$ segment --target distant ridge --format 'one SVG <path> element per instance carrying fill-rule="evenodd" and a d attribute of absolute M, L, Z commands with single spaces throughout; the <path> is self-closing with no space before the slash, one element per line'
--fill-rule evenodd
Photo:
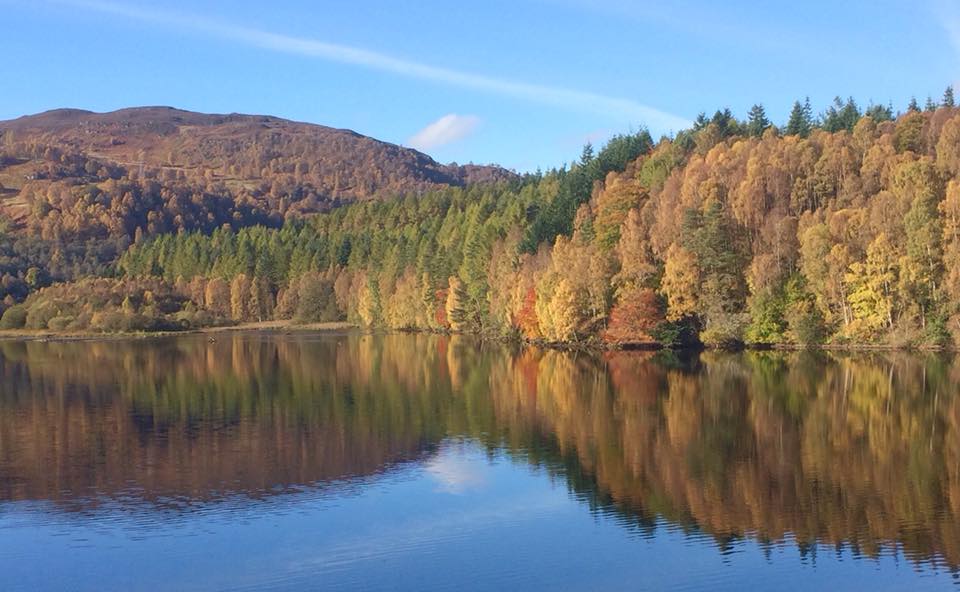
<path fill-rule="evenodd" d="M 386 197 L 402 193 L 512 179 L 516 174 L 497 166 L 441 164 L 419 151 L 370 138 L 353 131 L 300 122 L 264 115 L 199 113 L 163 106 L 125 108 L 108 113 L 62 108 L 0 122 L 1 145 L 25 147 L 52 147 L 128 167 L 138 167 L 155 171 L 161 179 L 203 177 L 257 193 L 276 183 L 301 185 L 316 195 L 317 206 L 305 210 L 322 209 L 341 202 Z"/>

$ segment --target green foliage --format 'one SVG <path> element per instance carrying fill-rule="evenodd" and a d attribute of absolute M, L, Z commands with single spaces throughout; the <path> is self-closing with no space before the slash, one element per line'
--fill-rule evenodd
<path fill-rule="evenodd" d="M 785 295 L 779 291 L 765 290 L 752 298 L 750 305 L 750 317 L 751 321 L 745 332 L 745 338 L 748 343 L 769 344 L 786 342 L 785 335 L 787 324 L 785 317 L 786 299 Z"/>
<path fill-rule="evenodd" d="M 659 324 L 651 330 L 651 336 L 659 343 L 667 347 L 672 347 L 676 348 L 696 345 L 699 341 L 698 333 L 699 329 L 694 319 L 690 318 L 685 318 L 674 321 L 666 321 Z"/>
<path fill-rule="evenodd" d="M 298 287 L 298 304 L 294 319 L 300 322 L 329 322 L 341 320 L 341 315 L 337 307 L 333 284 L 314 273 L 307 273 L 300 279 Z"/>
<path fill-rule="evenodd" d="M 0 320 L 0 328 L 5 329 L 19 329 L 25 326 L 27 314 L 27 308 L 23 305 L 16 305 L 5 310 Z"/>
<path fill-rule="evenodd" d="M 916 153 L 921 153 L 923 149 L 923 138 L 922 134 L 925 123 L 925 119 L 919 110 L 912 110 L 898 122 L 897 128 L 893 139 L 897 152 L 903 153 L 908 151 Z"/>
<path fill-rule="evenodd" d="M 879 123 L 887 121 L 891 121 L 894 119 L 892 106 L 872 105 L 864 112 L 864 117 L 870 117 L 874 122 Z"/>
<path fill-rule="evenodd" d="M 834 98 L 834 104 L 830 106 L 822 116 L 822 128 L 826 131 L 831 133 L 843 130 L 852 131 L 854 127 L 861 117 L 860 109 L 852 97 L 845 102 L 839 97 Z"/>
<path fill-rule="evenodd" d="M 742 309 L 746 293 L 746 285 L 742 271 L 745 258 L 742 229 L 738 228 L 720 202 L 714 199 L 705 205 L 704 211 L 688 210 L 683 226 L 684 246 L 695 255 L 699 272 L 699 294 L 697 300 L 697 311 L 705 326 L 701 337 L 707 344 L 727 344 L 740 341 L 743 336 L 745 318 Z"/>
<path fill-rule="evenodd" d="M 43 301 L 37 303 L 29 308 L 25 322 L 25 328 L 35 330 L 46 329 L 48 324 L 49 320 L 57 316 L 60 311 L 54 302 Z"/>
<path fill-rule="evenodd" d="M 567 170 L 562 170 L 556 173 L 559 184 L 557 195 L 542 207 L 537 208 L 525 235 L 522 247 L 525 252 L 534 253 L 541 243 L 552 243 L 557 235 L 570 235 L 573 230 L 573 221 L 578 208 L 590 199 L 594 183 L 603 180 L 610 171 L 622 171 L 629 162 L 650 151 L 653 145 L 652 139 L 645 129 L 634 134 L 614 136 L 594 157 L 592 147 L 588 144 L 584 149 L 580 161 Z"/>
<path fill-rule="evenodd" d="M 748 135 L 755 137 L 760 137 L 766 129 L 770 127 L 771 123 L 767 117 L 763 106 L 759 104 L 755 104 L 748 114 L 748 121 L 746 127 Z"/>
<path fill-rule="evenodd" d="M 812 114 L 812 110 L 808 97 L 802 105 L 799 101 L 795 102 L 792 109 L 787 123 L 784 129 L 785 135 L 795 135 L 806 138 L 812 130 L 814 123 Z"/>
<path fill-rule="evenodd" d="M 676 168 L 682 164 L 687 152 L 683 147 L 682 139 L 689 136 L 684 136 L 676 141 L 663 140 L 649 156 L 644 159 L 637 177 L 642 186 L 652 191 L 660 191 L 669 176 Z"/>
<path fill-rule="evenodd" d="M 795 274 L 787 281 L 784 291 L 784 299 L 783 318 L 787 325 L 786 341 L 806 346 L 821 344 L 825 336 L 825 330 L 823 317 L 813 298 L 805 289 L 803 275 Z"/>

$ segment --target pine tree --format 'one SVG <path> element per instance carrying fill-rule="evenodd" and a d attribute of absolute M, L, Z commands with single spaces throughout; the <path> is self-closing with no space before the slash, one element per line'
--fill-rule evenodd
<path fill-rule="evenodd" d="M 593 161 L 594 157 L 594 151 L 592 143 L 588 142 L 583 147 L 579 163 L 580 166 L 587 166 Z"/>
<path fill-rule="evenodd" d="M 737 133 L 739 125 L 729 108 L 721 110 L 717 110 L 709 122 L 715 125 L 722 138 L 728 137 Z"/>
<path fill-rule="evenodd" d="M 919 112 L 920 110 L 919 105 L 915 97 L 911 97 L 911 99 L 908 105 L 908 111 L 911 112 Z"/>
<path fill-rule="evenodd" d="M 822 119 L 822 128 L 826 131 L 832 133 L 843 130 L 852 131 L 861 116 L 859 108 L 852 97 L 851 97 L 844 103 L 838 95 L 834 100 L 834 103 L 825 112 Z"/>
<path fill-rule="evenodd" d="M 864 116 L 868 116 L 873 119 L 877 123 L 893 120 L 893 111 L 892 106 L 872 105 L 864 112 Z"/>
<path fill-rule="evenodd" d="M 748 114 L 747 132 L 754 137 L 760 137 L 767 128 L 770 127 L 770 122 L 766 115 L 764 108 L 761 104 L 754 104 Z"/>
<path fill-rule="evenodd" d="M 794 104 L 788 122 L 785 128 L 785 135 L 796 135 L 802 137 L 807 137 L 811 131 L 812 125 L 812 120 L 810 112 L 809 98 L 803 105 L 798 100 Z"/>
<path fill-rule="evenodd" d="M 694 122 L 693 127 L 693 131 L 699 131 L 705 128 L 710 122 L 705 113 L 704 112 L 700 112 Z"/>
<path fill-rule="evenodd" d="M 944 93 L 942 101 L 942 106 L 944 107 L 951 108 L 955 107 L 954 90 L 952 85 L 947 87 Z"/>
<path fill-rule="evenodd" d="M 931 96 L 928 95 L 925 105 L 925 111 L 932 112 L 936 110 L 938 106 L 934 102 Z"/>

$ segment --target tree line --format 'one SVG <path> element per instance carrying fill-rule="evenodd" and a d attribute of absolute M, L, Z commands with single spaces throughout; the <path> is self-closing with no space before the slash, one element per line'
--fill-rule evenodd
<path fill-rule="evenodd" d="M 375 327 L 473 332 L 551 342 L 758 344 L 875 344 L 925 346 L 956 345 L 960 339 L 960 118 L 949 88 L 940 103 L 921 108 L 914 100 L 904 113 L 839 99 L 819 116 L 799 100 L 784 127 L 773 126 L 759 104 L 741 121 L 726 109 L 697 119 L 693 128 L 654 142 L 646 132 L 617 136 L 596 153 L 590 145 L 572 165 L 507 183 L 450 188 L 385 201 L 356 203 L 305 219 L 289 218 L 280 226 L 229 223 L 135 237 L 110 271 L 120 282 L 159 277 L 196 310 L 225 321 L 283 318 L 348 321 Z"/>

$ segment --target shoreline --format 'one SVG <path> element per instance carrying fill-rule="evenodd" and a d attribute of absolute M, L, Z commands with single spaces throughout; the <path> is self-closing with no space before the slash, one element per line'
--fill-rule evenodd
<path fill-rule="evenodd" d="M 703 351 L 802 351 L 956 353 L 960 350 L 949 346 L 903 346 L 879 344 L 835 344 L 803 345 L 786 343 L 768 344 L 741 344 L 734 346 L 711 346 L 702 344 L 671 347 L 655 342 L 621 343 L 587 342 L 554 342 L 464 333 L 404 329 L 392 330 L 371 330 L 346 321 L 309 323 L 298 323 L 287 320 L 274 320 L 229 325 L 223 325 L 176 331 L 101 333 L 93 332 L 64 333 L 45 330 L 9 329 L 0 330 L 0 341 L 37 341 L 42 342 L 103 341 L 161 338 L 194 335 L 214 335 L 224 333 L 272 333 L 281 334 L 304 333 L 327 333 L 357 330 L 369 333 L 415 333 L 445 335 L 462 335 L 476 338 L 482 341 L 492 341 L 517 344 L 570 352 L 646 351 L 675 351 L 680 352 Z"/>
<path fill-rule="evenodd" d="M 351 323 L 344 322 L 312 323 L 299 324 L 291 321 L 264 321 L 229 325 L 214 326 L 178 331 L 128 332 L 111 333 L 83 332 L 70 333 L 45 330 L 13 329 L 0 329 L 0 341 L 29 341 L 54 342 L 141 339 L 146 339 L 207 334 L 212 335 L 235 332 L 250 332 L 323 333 L 356 329 L 360 327 Z"/>

